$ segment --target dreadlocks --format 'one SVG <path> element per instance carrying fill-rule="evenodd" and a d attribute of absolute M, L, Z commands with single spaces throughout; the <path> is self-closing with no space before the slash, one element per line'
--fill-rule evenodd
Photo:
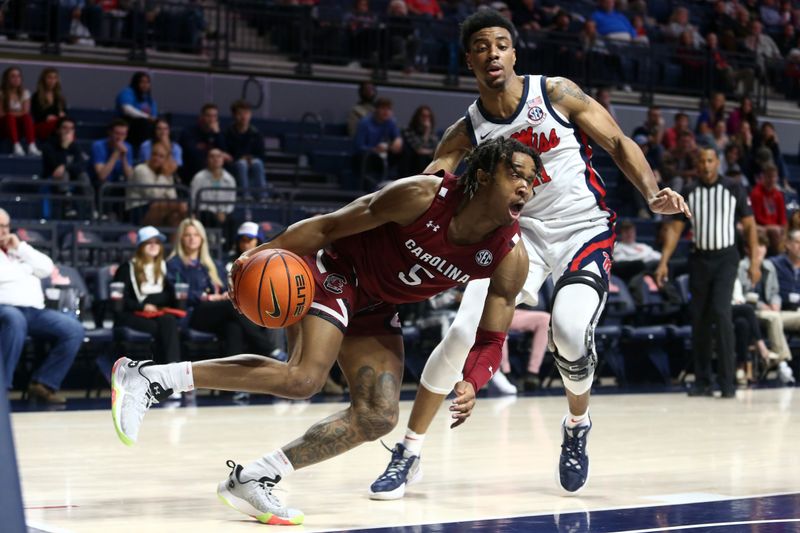
<path fill-rule="evenodd" d="M 515 139 L 499 137 L 484 143 L 475 148 L 466 160 L 467 169 L 459 178 L 459 184 L 464 187 L 466 196 L 471 199 L 477 191 L 479 186 L 478 179 L 478 170 L 482 170 L 492 176 L 498 164 L 502 163 L 510 167 L 512 155 L 517 152 L 527 154 L 533 159 L 535 166 L 535 176 L 537 181 L 541 181 L 541 172 L 542 164 L 539 154 L 534 148 L 524 145 Z"/>

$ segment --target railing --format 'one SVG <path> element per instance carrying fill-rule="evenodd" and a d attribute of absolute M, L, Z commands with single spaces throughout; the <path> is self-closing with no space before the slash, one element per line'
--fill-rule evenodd
<path fill-rule="evenodd" d="M 74 42 L 127 48 L 132 59 L 145 60 L 149 49 L 179 52 L 205 57 L 210 65 L 223 68 L 230 64 L 231 53 L 279 54 L 295 62 L 298 75 L 311 75 L 314 63 L 357 65 L 371 69 L 376 80 L 386 79 L 389 70 L 419 71 L 442 74 L 444 84 L 457 85 L 459 75 L 469 75 L 458 40 L 458 26 L 453 22 L 422 18 L 403 19 L 380 17 L 361 23 L 344 16 L 351 3 L 321 2 L 319 6 L 283 6 L 261 0 L 191 1 L 156 0 L 149 2 L 134 1 L 126 11 L 104 11 L 96 4 L 85 6 L 79 15 L 56 0 L 6 3 L 4 33 L 13 39 L 25 38 L 42 42 L 43 51 L 59 54 L 62 42 Z M 788 93 L 800 92 L 798 77 L 788 75 L 800 67 L 781 59 L 759 65 L 752 54 L 722 52 L 722 58 L 730 66 L 722 69 L 709 50 L 686 51 L 664 43 L 641 44 L 599 40 L 585 47 L 575 33 L 523 32 L 517 44 L 517 71 L 567 76 L 586 87 L 606 85 L 630 86 L 641 92 L 643 104 L 651 101 L 655 92 L 678 93 L 705 97 L 717 89 L 731 94 L 745 92 L 756 98 L 757 107 L 764 110 L 767 84 Z"/>

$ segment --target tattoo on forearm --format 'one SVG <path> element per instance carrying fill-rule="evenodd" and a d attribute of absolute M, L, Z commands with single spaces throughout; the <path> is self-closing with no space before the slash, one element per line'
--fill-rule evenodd
<path fill-rule="evenodd" d="M 399 377 L 391 372 L 381 372 L 379 375 L 373 367 L 365 366 L 359 369 L 351 385 L 351 406 L 315 424 L 301 437 L 285 446 L 283 450 L 295 469 L 302 468 L 328 459 L 345 452 L 365 442 L 374 440 L 386 434 L 396 425 L 398 417 Z"/>
<path fill-rule="evenodd" d="M 557 103 L 567 96 L 572 97 L 584 103 L 588 103 L 589 100 L 586 94 L 573 82 L 565 78 L 558 77 L 549 79 L 551 83 L 547 84 L 548 97 L 552 103 Z"/>

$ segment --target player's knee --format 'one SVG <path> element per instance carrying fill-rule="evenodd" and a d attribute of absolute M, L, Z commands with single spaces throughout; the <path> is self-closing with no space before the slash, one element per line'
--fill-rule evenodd
<path fill-rule="evenodd" d="M 365 441 L 374 441 L 386 435 L 396 427 L 399 419 L 399 408 L 396 402 L 392 405 L 364 405 L 353 408 L 353 416 L 352 420 L 358 431 Z"/>
<path fill-rule="evenodd" d="M 552 339 L 559 353 L 564 357 L 570 359 L 575 359 L 583 356 L 586 352 L 585 338 L 588 325 L 563 314 L 556 314 L 554 313 L 552 317 Z"/>
<path fill-rule="evenodd" d="M 285 381 L 285 387 L 282 396 L 288 399 L 299 400 L 309 399 L 321 391 L 326 381 L 327 373 L 318 372 L 313 370 L 309 370 L 295 366 L 290 366 L 288 369 L 287 379 Z"/>

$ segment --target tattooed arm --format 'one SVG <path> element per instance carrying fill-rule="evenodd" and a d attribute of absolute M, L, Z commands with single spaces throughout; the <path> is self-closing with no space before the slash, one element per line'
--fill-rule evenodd
<path fill-rule="evenodd" d="M 423 173 L 432 173 L 437 171 L 443 169 L 449 172 L 454 172 L 461 160 L 469 153 L 473 146 L 467 127 L 465 119 L 462 117 L 447 129 L 442 139 L 436 149 L 433 160 L 425 169 Z"/>
<path fill-rule="evenodd" d="M 658 213 L 667 214 L 683 213 L 690 217 L 689 210 L 680 194 L 668 188 L 659 190 L 654 174 L 638 145 L 624 134 L 609 113 L 598 103 L 582 91 L 574 82 L 562 77 L 547 78 L 546 86 L 548 97 L 552 105 L 610 154 L 617 165 L 648 202 L 651 210 Z"/>

